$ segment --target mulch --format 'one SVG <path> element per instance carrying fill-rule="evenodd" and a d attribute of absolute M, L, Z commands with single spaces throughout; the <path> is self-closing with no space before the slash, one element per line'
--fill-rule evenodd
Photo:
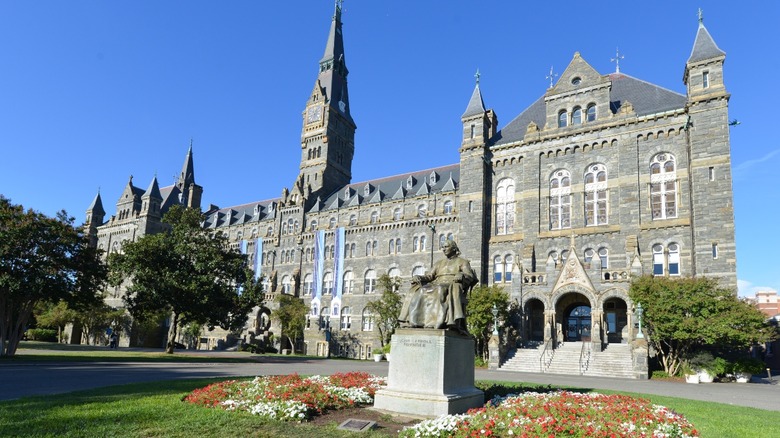
<path fill-rule="evenodd" d="M 354 408 L 330 411 L 312 418 L 307 424 L 323 426 L 333 424 L 337 426 L 350 419 L 364 420 L 377 422 L 374 431 L 391 436 L 395 436 L 405 427 L 413 425 L 420 422 L 422 420 L 407 417 L 392 415 L 378 411 L 368 407 L 356 407 Z"/>

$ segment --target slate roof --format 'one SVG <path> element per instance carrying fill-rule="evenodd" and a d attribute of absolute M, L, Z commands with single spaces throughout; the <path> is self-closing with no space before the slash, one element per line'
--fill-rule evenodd
<path fill-rule="evenodd" d="M 219 209 L 206 215 L 203 225 L 206 228 L 211 228 L 224 227 L 237 224 L 243 224 L 253 222 L 258 222 L 266 218 L 272 214 L 274 208 L 278 205 L 281 198 L 272 199 Z"/>
<path fill-rule="evenodd" d="M 725 56 L 725 52 L 720 49 L 702 23 L 700 21 L 696 37 L 691 54 L 687 62 L 691 63 L 700 61 L 721 56 Z"/>
<path fill-rule="evenodd" d="M 687 100 L 686 96 L 681 94 L 621 73 L 614 73 L 609 75 L 611 81 L 610 98 L 610 108 L 613 113 L 617 112 L 623 103 L 630 102 L 638 116 L 653 114 L 683 108 Z M 530 122 L 536 123 L 541 130 L 546 124 L 546 104 L 543 96 L 542 96 L 503 128 L 490 140 L 491 145 L 500 145 L 523 140 Z"/>
<path fill-rule="evenodd" d="M 478 83 L 472 94 L 471 98 L 467 107 L 462 117 L 462 118 L 485 113 L 485 108 L 484 103 Z"/>

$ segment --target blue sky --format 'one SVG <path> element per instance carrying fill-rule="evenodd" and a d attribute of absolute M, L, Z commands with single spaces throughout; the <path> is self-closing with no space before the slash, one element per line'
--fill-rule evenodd
<path fill-rule="evenodd" d="M 333 0 L 234 1 L 172 1 L 138 0 L 130 2 L 106 1 L 3 1 L 0 11 L 0 193 L 21 204 L 51 215 L 63 208 L 80 220 L 99 188 L 109 215 L 131 173 L 137 186 L 146 187 L 156 173 L 162 185 L 169 185 L 180 169 L 192 138 L 197 181 L 204 187 L 204 207 L 211 203 L 223 207 L 276 197 L 293 182 L 298 170 L 302 109 L 313 86 L 333 12 Z M 455 0 L 435 1 L 346 0 L 343 19 L 352 113 L 358 126 L 353 173 L 354 182 L 457 162 L 461 131 L 460 120 L 474 86 L 474 73 L 479 68 L 485 104 L 496 111 L 502 127 L 546 91 L 550 66 L 561 73 L 577 50 L 602 75 L 613 71 L 616 47 L 621 51 L 621 72 L 684 94 L 682 75 L 697 29 L 697 8 L 704 8 L 704 23 L 720 48 L 726 52 L 725 81 L 731 94 L 730 117 L 742 123 L 731 130 L 740 295 L 752 294 L 755 288 L 780 290 L 780 270 L 772 254 L 780 242 L 775 226 L 780 215 L 780 187 L 773 171 L 780 166 L 780 145 L 775 134 L 777 93 L 766 75 L 778 72 L 778 58 L 767 49 L 777 44 L 776 28 L 780 2 L 723 1 L 581 2 L 540 2 Z"/>

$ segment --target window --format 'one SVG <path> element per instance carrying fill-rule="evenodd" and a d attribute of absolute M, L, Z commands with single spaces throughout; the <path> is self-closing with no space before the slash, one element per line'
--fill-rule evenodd
<path fill-rule="evenodd" d="M 712 243 L 712 257 L 713 259 L 717 259 L 719 254 L 718 253 L 718 244 L 716 243 Z"/>
<path fill-rule="evenodd" d="M 344 274 L 343 279 L 342 294 L 348 294 L 353 292 L 353 286 L 354 282 L 353 275 L 352 271 L 348 271 Z"/>
<path fill-rule="evenodd" d="M 312 220 L 310 224 L 310 229 L 311 231 L 315 231 L 317 227 L 318 224 L 316 220 Z"/>
<path fill-rule="evenodd" d="M 427 237 L 428 236 L 424 235 L 420 237 L 420 251 L 423 252 L 426 250 L 427 242 Z"/>
<path fill-rule="evenodd" d="M 312 278 L 312 274 L 306 274 L 304 277 L 304 284 L 303 282 L 304 290 L 304 294 L 309 296 L 312 295 L 313 289 Z"/>
<path fill-rule="evenodd" d="M 426 216 L 427 212 L 427 207 L 423 204 L 424 205 L 419 205 L 417 208 L 418 217 L 423 218 Z"/>
<path fill-rule="evenodd" d="M 286 294 L 290 294 L 292 290 L 291 280 L 290 276 L 286 275 L 282 277 L 282 293 Z"/>
<path fill-rule="evenodd" d="M 577 125 L 582 123 L 582 111 L 581 107 L 578 106 L 573 109 L 572 116 L 572 125 Z"/>
<path fill-rule="evenodd" d="M 653 275 L 664 275 L 664 254 L 663 245 L 657 244 L 653 246 Z"/>
<path fill-rule="evenodd" d="M 393 219 L 394 221 L 398 221 L 401 220 L 401 208 L 395 208 L 393 212 Z"/>
<path fill-rule="evenodd" d="M 401 249 L 401 238 L 396 238 L 396 245 L 395 243 L 396 250 L 396 254 L 400 254 L 402 252 Z"/>
<path fill-rule="evenodd" d="M 395 280 L 392 282 L 393 286 L 393 292 L 397 292 L 398 288 L 400 284 L 400 269 L 396 267 L 395 267 L 390 268 L 388 272 L 388 276 L 391 280 Z"/>
<path fill-rule="evenodd" d="M 349 225 L 351 226 L 355 226 L 357 223 L 357 216 L 353 214 L 353 215 L 350 216 L 349 221 Z"/>
<path fill-rule="evenodd" d="M 412 276 L 420 276 L 425 275 L 425 268 L 422 266 L 416 266 L 412 271 Z"/>
<path fill-rule="evenodd" d="M 569 172 L 565 170 L 559 170 L 554 173 L 550 181 L 550 230 L 571 228 L 570 218 L 571 212 L 571 185 Z"/>
<path fill-rule="evenodd" d="M 598 249 L 598 253 L 600 260 L 600 265 L 601 269 L 608 269 L 608 249 L 603 247 Z"/>
<path fill-rule="evenodd" d="M 559 256 L 557 252 L 555 251 L 551 251 L 548 255 L 548 262 L 551 261 L 552 261 L 555 266 L 557 266 L 559 262 Z"/>
<path fill-rule="evenodd" d="M 660 219 L 674 218 L 677 217 L 676 181 L 676 165 L 674 155 L 662 153 L 655 156 L 652 161 L 650 168 L 651 174 L 650 192 L 651 198 L 651 212 L 653 220 Z"/>
<path fill-rule="evenodd" d="M 596 105 L 594 104 L 589 104 L 587 107 L 586 114 L 586 118 L 587 122 L 591 122 L 596 120 Z"/>
<path fill-rule="evenodd" d="M 353 243 L 348 247 L 350 247 L 349 250 L 350 258 L 354 258 L 355 257 L 356 245 L 357 244 Z"/>
<path fill-rule="evenodd" d="M 373 241 L 372 244 L 371 255 L 373 256 L 378 254 L 378 241 Z"/>
<path fill-rule="evenodd" d="M 453 205 L 452 201 L 448 200 L 444 202 L 443 210 L 444 214 L 449 215 L 453 213 Z"/>
<path fill-rule="evenodd" d="M 594 250 L 590 248 L 589 248 L 584 251 L 584 266 L 587 270 L 591 268 L 592 260 L 595 254 Z"/>
<path fill-rule="evenodd" d="M 511 282 L 512 280 L 513 260 L 513 256 L 508 254 L 505 258 L 505 264 L 504 271 L 505 277 L 504 277 L 506 282 Z"/>
<path fill-rule="evenodd" d="M 389 255 L 395 254 L 396 250 L 395 249 L 395 239 L 390 239 L 389 243 L 388 252 Z"/>
<path fill-rule="evenodd" d="M 374 293 L 376 288 L 376 272 L 373 270 L 369 270 L 365 273 L 364 282 L 364 293 Z"/>
<path fill-rule="evenodd" d="M 294 223 L 293 219 L 289 219 L 287 222 L 287 226 L 286 233 L 289 234 L 293 234 L 294 230 Z"/>
<path fill-rule="evenodd" d="M 672 243 L 668 245 L 668 269 L 669 275 L 680 275 L 680 260 L 679 247 L 676 243 Z"/>
<path fill-rule="evenodd" d="M 496 256 L 494 259 L 494 282 L 497 283 L 503 282 L 503 267 L 504 269 L 503 258 L 500 256 Z"/>
<path fill-rule="evenodd" d="M 442 249 L 446 241 L 446 237 L 444 234 L 440 234 L 439 239 L 439 244 L 438 248 L 441 249 Z"/>
<path fill-rule="evenodd" d="M 585 186 L 584 200 L 585 202 L 585 222 L 586 226 L 590 226 L 603 225 L 608 223 L 607 214 L 607 178 L 606 167 L 602 164 L 595 164 L 590 166 L 584 176 Z"/>
<path fill-rule="evenodd" d="M 569 253 L 569 251 L 567 250 L 563 250 L 560 254 L 560 259 L 561 263 L 565 262 L 568 257 Z"/>
<path fill-rule="evenodd" d="M 496 234 L 501 235 L 512 234 L 514 230 L 515 204 L 515 188 L 514 179 L 506 178 L 499 181 L 496 192 Z"/>
<path fill-rule="evenodd" d="M 703 88 L 709 88 L 710 83 L 709 82 L 709 73 L 710 72 L 706 71 L 702 73 L 702 84 Z"/>
<path fill-rule="evenodd" d="M 563 110 L 559 112 L 558 117 L 558 126 L 559 128 L 566 127 L 567 125 L 567 111 Z"/>
<path fill-rule="evenodd" d="M 374 316 L 372 312 L 368 309 L 364 309 L 362 315 L 362 331 L 373 331 L 374 327 Z"/>
<path fill-rule="evenodd" d="M 323 281 L 323 295 L 332 295 L 333 291 L 333 274 L 329 272 L 328 272 L 324 274 Z"/>
<path fill-rule="evenodd" d="M 335 217 L 331 217 L 329 220 L 329 228 L 331 229 L 335 228 L 336 224 L 336 219 Z"/>
<path fill-rule="evenodd" d="M 340 330 L 351 330 L 351 322 L 350 307 L 346 306 L 341 309 L 340 322 Z"/>
<path fill-rule="evenodd" d="M 372 211 L 370 217 L 370 222 L 371 224 L 375 224 L 378 222 L 379 218 L 379 213 L 376 211 Z"/>
<path fill-rule="evenodd" d="M 371 255 L 371 242 L 369 241 L 367 242 L 366 243 L 365 252 L 365 256 L 367 257 Z"/>
<path fill-rule="evenodd" d="M 413 252 L 418 252 L 419 250 L 419 237 L 414 237 L 413 242 Z"/>
<path fill-rule="evenodd" d="M 429 176 L 429 183 L 432 185 L 436 184 L 437 180 L 437 175 L 435 171 L 432 171 L 430 175 Z"/>
<path fill-rule="evenodd" d="M 715 171 L 714 167 L 710 166 L 708 170 L 708 175 L 709 181 L 715 181 Z"/>

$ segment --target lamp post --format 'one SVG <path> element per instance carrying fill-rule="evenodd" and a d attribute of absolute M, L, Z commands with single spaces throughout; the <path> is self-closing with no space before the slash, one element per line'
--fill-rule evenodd
<path fill-rule="evenodd" d="M 642 318 L 644 310 L 641 304 L 641 302 L 640 301 L 637 305 L 636 314 L 637 312 L 639 327 L 639 331 L 636 338 L 640 339 L 644 338 L 644 336 L 642 330 Z"/>
<path fill-rule="evenodd" d="M 429 227 L 430 228 L 432 233 L 431 246 L 431 258 L 430 265 L 431 269 L 433 267 L 434 251 L 434 246 L 436 229 L 435 224 L 430 224 Z"/>
<path fill-rule="evenodd" d="M 498 315 L 498 309 L 495 303 L 494 303 L 492 308 L 493 320 L 493 335 L 497 335 L 499 334 L 498 329 L 498 323 L 497 319 Z"/>

